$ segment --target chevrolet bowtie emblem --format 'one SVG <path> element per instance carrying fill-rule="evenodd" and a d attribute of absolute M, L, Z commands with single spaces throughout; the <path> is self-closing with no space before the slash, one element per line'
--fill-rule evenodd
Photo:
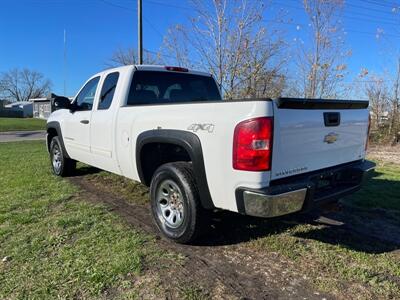
<path fill-rule="evenodd" d="M 324 137 L 324 142 L 328 144 L 331 144 L 337 141 L 339 135 L 333 132 L 332 132 L 328 134 Z"/>

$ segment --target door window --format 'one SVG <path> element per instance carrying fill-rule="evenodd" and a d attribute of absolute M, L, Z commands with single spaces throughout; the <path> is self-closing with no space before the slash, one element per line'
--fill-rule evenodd
<path fill-rule="evenodd" d="M 92 79 L 83 87 L 83 88 L 76 98 L 76 102 L 75 100 L 77 110 L 83 111 L 90 110 L 92 109 L 95 95 L 98 84 L 100 77 L 96 77 Z"/>
<path fill-rule="evenodd" d="M 118 72 L 114 72 L 107 75 L 102 87 L 100 98 L 98 109 L 108 109 L 112 103 L 117 84 L 118 82 L 119 74 Z"/>

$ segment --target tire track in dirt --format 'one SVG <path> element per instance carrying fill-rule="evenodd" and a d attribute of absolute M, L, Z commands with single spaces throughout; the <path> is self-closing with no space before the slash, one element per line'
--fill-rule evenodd
<path fill-rule="evenodd" d="M 93 184 L 84 176 L 70 178 L 71 182 L 80 188 L 79 197 L 93 203 L 104 204 L 112 211 L 121 217 L 136 229 L 140 229 L 157 237 L 157 244 L 163 249 L 181 254 L 186 258 L 183 264 L 178 263 L 167 270 L 163 269 L 157 270 L 163 282 L 168 282 L 169 287 L 165 287 L 165 299 L 175 299 L 179 297 L 177 291 L 183 285 L 196 285 L 208 292 L 213 299 L 332 299 L 332 296 L 322 294 L 314 290 L 301 274 L 291 274 L 285 269 L 290 262 L 284 260 L 273 253 L 259 257 L 241 245 L 241 240 L 232 229 L 237 226 L 236 222 L 241 220 L 240 216 L 235 218 L 233 224 L 222 224 L 222 228 L 201 240 L 198 245 L 179 245 L 161 238 L 153 223 L 149 207 L 145 205 L 140 205 L 129 203 L 124 199 L 107 192 L 107 187 L 101 188 Z M 251 235 L 247 238 L 251 240 Z"/>

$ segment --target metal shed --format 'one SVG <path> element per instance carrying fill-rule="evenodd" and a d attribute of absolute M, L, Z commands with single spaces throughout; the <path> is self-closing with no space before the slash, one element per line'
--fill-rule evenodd
<path fill-rule="evenodd" d="M 52 111 L 52 109 L 51 102 L 49 98 L 35 98 L 30 100 L 33 104 L 33 116 L 34 118 L 47 119 L 50 115 Z"/>

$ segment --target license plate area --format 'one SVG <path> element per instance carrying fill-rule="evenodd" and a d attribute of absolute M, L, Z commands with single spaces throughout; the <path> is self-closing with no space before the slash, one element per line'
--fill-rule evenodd
<path fill-rule="evenodd" d="M 317 181 L 316 189 L 318 190 L 322 190 L 330 187 L 333 186 L 333 181 L 332 177 L 328 177 L 328 178 L 321 179 Z"/>
<path fill-rule="evenodd" d="M 324 173 L 316 176 L 311 179 L 314 184 L 314 200 L 318 202 L 318 199 L 326 197 L 330 194 L 339 192 L 356 186 L 360 184 L 362 176 L 360 172 L 356 170 L 352 169 L 346 169 L 344 170 Z"/>

